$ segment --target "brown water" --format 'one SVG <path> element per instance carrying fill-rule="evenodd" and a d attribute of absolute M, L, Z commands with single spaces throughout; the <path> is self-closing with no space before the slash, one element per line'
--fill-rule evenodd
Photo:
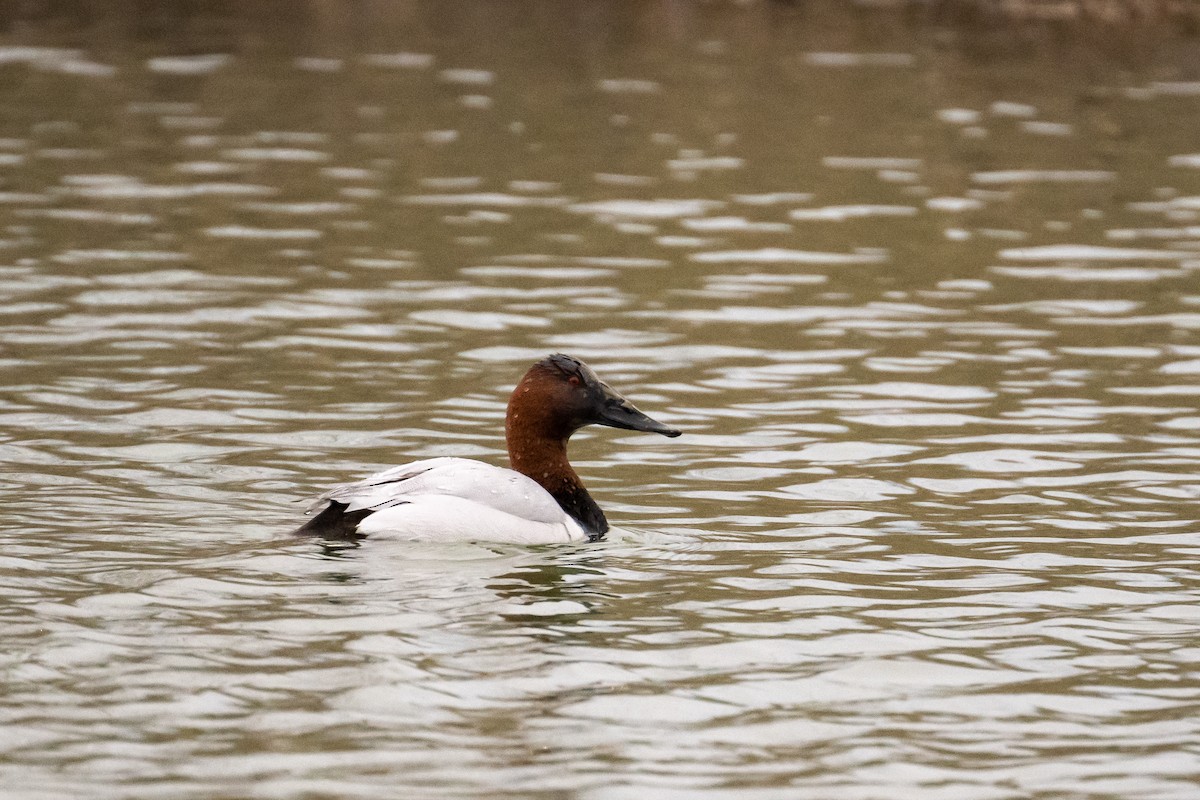
<path fill-rule="evenodd" d="M 951 30 L 824 6 L 552 3 L 295 4 L 181 17 L 166 11 L 5 18 L 0 43 L 0 544 L 0 784 L 10 798 L 719 798 L 801 800 L 1077 798 L 1192 800 L 1200 773 L 1200 503 L 1200 45 L 1118 34 L 1097 43 L 1078 30 Z M 619 532 L 602 545 L 540 548 L 372 544 L 347 549 L 288 539 L 307 498 L 329 484 L 412 458 L 457 454 L 503 464 L 502 415 L 508 390 L 530 361 L 556 349 L 582 356 L 653 415 L 687 431 L 678 441 L 597 429 L 576 438 L 573 460 Z"/>

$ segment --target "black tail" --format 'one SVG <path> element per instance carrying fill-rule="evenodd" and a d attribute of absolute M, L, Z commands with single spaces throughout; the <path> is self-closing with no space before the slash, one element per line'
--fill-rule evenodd
<path fill-rule="evenodd" d="M 365 509 L 347 512 L 347 504 L 331 500 L 328 506 L 293 533 L 299 536 L 311 536 L 328 539 L 353 540 L 364 538 L 364 535 L 358 533 L 357 527 L 361 520 L 373 513 L 374 509 Z"/>

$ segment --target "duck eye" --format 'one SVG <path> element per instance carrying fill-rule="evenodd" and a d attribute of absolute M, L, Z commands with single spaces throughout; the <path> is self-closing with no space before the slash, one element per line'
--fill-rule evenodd
<path fill-rule="evenodd" d="M 577 387 L 581 385 L 581 378 L 577 375 L 572 375 L 568 377 L 568 382 L 573 386 Z"/>

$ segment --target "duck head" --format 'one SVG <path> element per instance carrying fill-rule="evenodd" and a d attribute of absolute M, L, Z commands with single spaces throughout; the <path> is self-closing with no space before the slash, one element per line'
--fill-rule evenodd
<path fill-rule="evenodd" d="M 656 433 L 669 437 L 679 436 L 681 432 L 650 418 L 614 389 L 599 379 L 592 369 L 576 358 L 561 354 L 554 354 L 534 364 L 517 385 L 509 402 L 505 425 L 509 456 L 513 469 L 531 478 L 547 490 L 565 512 L 575 519 L 592 538 L 600 538 L 609 528 L 605 515 L 587 491 L 567 460 L 567 441 L 576 430 L 594 424 L 623 429 Z"/>
<path fill-rule="evenodd" d="M 590 367 L 578 359 L 564 354 L 554 354 L 534 364 L 518 384 L 510 401 L 507 425 L 511 434 L 514 426 L 527 430 L 530 424 L 540 427 L 540 434 L 566 441 L 574 432 L 587 425 L 601 425 L 615 428 L 660 434 L 669 437 L 678 437 L 681 432 L 653 419 L 638 409 L 626 398 L 598 377 Z"/>

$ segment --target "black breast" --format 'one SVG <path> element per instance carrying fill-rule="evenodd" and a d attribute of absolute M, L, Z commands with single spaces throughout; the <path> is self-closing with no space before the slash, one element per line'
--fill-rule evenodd
<path fill-rule="evenodd" d="M 581 486 L 577 485 L 551 494 L 565 512 L 579 523 L 592 541 L 602 538 L 609 529 L 609 525 L 604 514 L 598 505 L 586 490 Z"/>

